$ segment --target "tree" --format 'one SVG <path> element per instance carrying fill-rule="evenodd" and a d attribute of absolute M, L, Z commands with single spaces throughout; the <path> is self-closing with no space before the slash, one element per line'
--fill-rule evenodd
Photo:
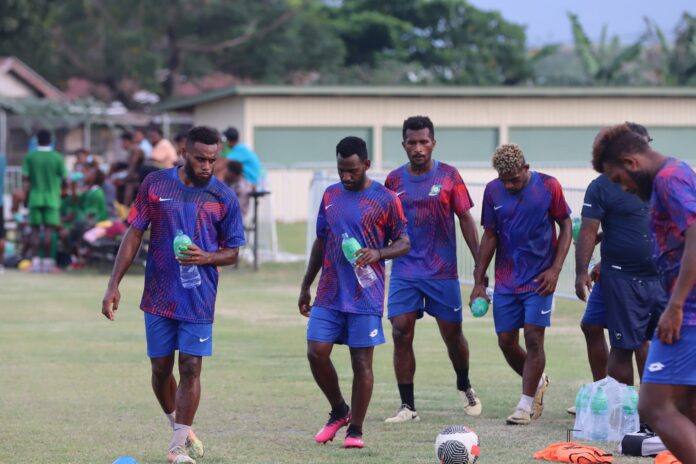
<path fill-rule="evenodd" d="M 654 33 L 658 40 L 660 46 L 659 55 L 659 64 L 654 68 L 661 83 L 668 85 L 696 85 L 696 17 L 684 12 L 676 28 L 676 35 L 674 45 L 670 46 L 664 33 L 656 23 L 646 19 L 648 26 Z"/>
<path fill-rule="evenodd" d="M 629 66 L 636 63 L 641 53 L 644 42 L 648 34 L 643 34 L 637 41 L 628 46 L 623 46 L 617 36 L 608 41 L 606 24 L 603 28 L 600 40 L 596 46 L 592 44 L 584 31 L 577 15 L 569 12 L 568 16 L 571 23 L 575 46 L 575 51 L 581 62 L 591 84 L 600 85 L 625 84 L 630 82 L 631 76 L 626 71 Z"/>

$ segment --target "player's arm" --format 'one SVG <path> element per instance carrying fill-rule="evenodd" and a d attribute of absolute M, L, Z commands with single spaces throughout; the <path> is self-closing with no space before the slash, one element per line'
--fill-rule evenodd
<path fill-rule="evenodd" d="M 460 214 L 457 214 L 459 220 L 461 232 L 474 260 L 475 266 L 478 266 L 479 258 L 479 239 L 477 225 L 469 210 Z"/>
<path fill-rule="evenodd" d="M 696 224 L 689 227 L 685 232 L 685 244 L 678 275 L 666 308 L 659 320 L 656 333 L 661 342 L 669 344 L 680 340 L 680 331 L 683 319 L 683 307 L 687 297 L 696 284 Z"/>
<path fill-rule="evenodd" d="M 386 247 L 380 249 L 362 248 L 355 253 L 359 256 L 355 263 L 356 266 L 364 266 L 384 260 L 394 259 L 409 253 L 410 249 L 410 240 L 408 236 L 403 233 L 399 238 L 393 241 Z"/>
<path fill-rule="evenodd" d="M 550 267 L 540 274 L 535 280 L 539 285 L 537 293 L 542 296 L 546 296 L 554 293 L 562 267 L 570 247 L 572 240 L 572 222 L 569 216 L 557 221 L 560 227 L 560 231 L 558 241 L 556 252 L 554 259 Z"/>
<path fill-rule="evenodd" d="M 178 262 L 183 265 L 198 265 L 227 266 L 236 263 L 239 252 L 239 247 L 227 247 L 211 252 L 205 251 L 193 243 L 186 246 L 186 251 L 182 248 L 180 251 L 181 257 L 177 257 Z"/>
<path fill-rule="evenodd" d="M 110 320 L 114 320 L 115 311 L 117 311 L 120 299 L 120 293 L 118 287 L 123 277 L 132 263 L 140 247 L 144 231 L 134 227 L 130 226 L 127 230 L 120 245 L 112 272 L 102 303 L 102 313 Z"/>
<path fill-rule="evenodd" d="M 310 293 L 311 286 L 320 270 L 322 266 L 324 251 L 324 240 L 317 238 L 313 243 L 307 268 L 301 284 L 300 297 L 299 295 L 298 304 L 299 310 L 301 315 L 308 317 L 311 309 L 311 291 Z"/>
<path fill-rule="evenodd" d="M 478 265 L 474 270 L 474 286 L 470 298 L 470 304 L 475 298 L 480 297 L 487 299 L 485 278 L 487 270 L 494 255 L 497 245 L 497 235 L 493 230 L 485 229 L 481 241 L 478 254 Z"/>
<path fill-rule="evenodd" d="M 598 242 L 598 232 L 600 224 L 600 220 L 589 218 L 583 218 L 577 240 L 575 244 L 576 274 L 575 286 L 576 294 L 581 301 L 586 301 L 587 293 L 592 289 L 592 279 L 589 273 L 588 267 L 595 247 Z"/>

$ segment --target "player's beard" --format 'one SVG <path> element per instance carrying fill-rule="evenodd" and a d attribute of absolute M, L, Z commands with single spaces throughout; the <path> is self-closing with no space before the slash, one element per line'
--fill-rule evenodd
<path fill-rule="evenodd" d="M 627 171 L 629 176 L 631 177 L 636 184 L 638 190 L 636 193 L 639 198 L 644 201 L 648 202 L 651 198 L 653 187 L 653 178 L 649 173 L 641 171 Z"/>
<path fill-rule="evenodd" d="M 195 172 L 193 168 L 190 163 L 185 163 L 184 168 L 187 176 L 192 183 L 197 187 L 203 187 L 207 185 L 212 177 L 213 176 L 207 178 L 203 177 L 198 177 Z"/>

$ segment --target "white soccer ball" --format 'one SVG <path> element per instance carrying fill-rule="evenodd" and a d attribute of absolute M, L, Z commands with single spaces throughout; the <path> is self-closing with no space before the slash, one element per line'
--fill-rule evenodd
<path fill-rule="evenodd" d="M 435 454 L 440 464 L 473 464 L 477 462 L 480 452 L 480 444 L 478 436 L 473 430 L 461 425 L 445 427 L 436 438 L 435 447 Z"/>

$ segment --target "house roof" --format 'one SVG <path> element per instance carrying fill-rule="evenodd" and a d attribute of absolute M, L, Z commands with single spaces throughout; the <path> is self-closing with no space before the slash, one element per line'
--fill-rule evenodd
<path fill-rule="evenodd" d="M 58 89 L 19 59 L 15 57 L 0 57 L 0 74 L 9 74 L 20 81 L 31 89 L 38 97 L 42 97 L 51 100 L 62 100 L 67 97 Z"/>
<path fill-rule="evenodd" d="M 257 85 L 236 85 L 190 97 L 170 99 L 155 106 L 155 111 L 187 110 L 199 105 L 226 98 L 257 96 L 288 96 L 311 97 L 325 96 L 358 97 L 387 97 L 470 98 L 484 97 L 489 98 L 551 98 L 576 98 L 609 97 L 630 98 L 645 97 L 672 98 L 679 97 L 696 98 L 696 88 L 680 87 L 511 87 L 412 86 L 279 86 Z"/>

